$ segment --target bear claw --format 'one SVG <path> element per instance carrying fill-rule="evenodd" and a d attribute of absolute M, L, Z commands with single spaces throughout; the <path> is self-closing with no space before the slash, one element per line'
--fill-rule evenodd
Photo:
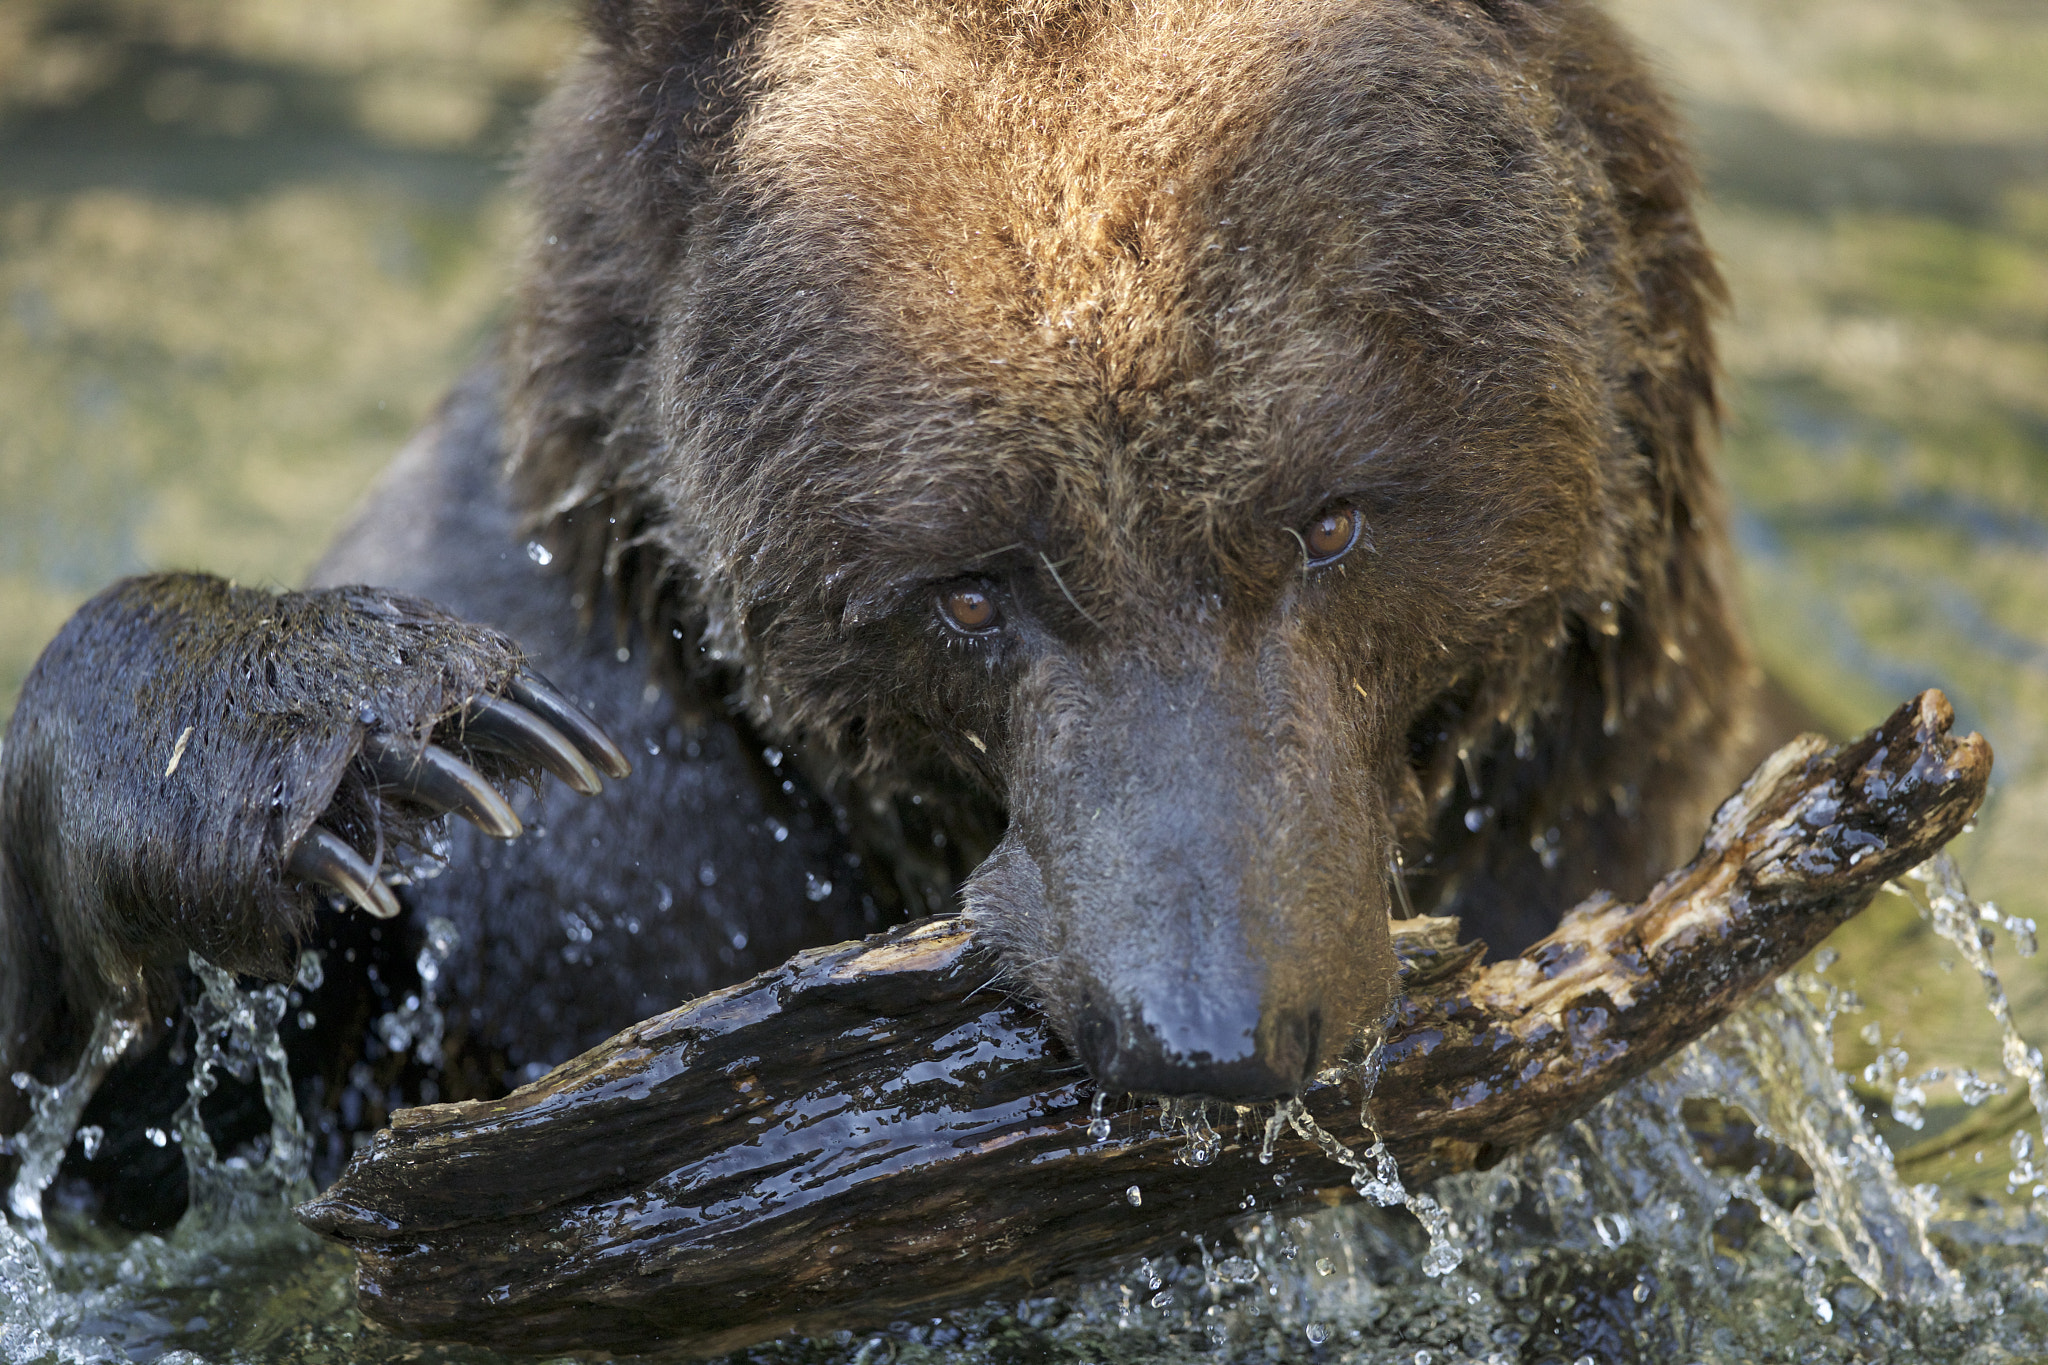
<path fill-rule="evenodd" d="M 288 870 L 295 877 L 330 889 L 344 896 L 373 917 L 384 919 L 395 918 L 400 912 L 400 904 L 392 890 L 378 879 L 375 873 L 348 844 L 328 829 L 314 824 L 296 845 L 288 864 Z"/>
<path fill-rule="evenodd" d="M 529 671 L 514 678 L 509 689 L 511 699 L 535 714 L 567 738 L 597 767 L 615 780 L 631 775 L 632 767 L 626 756 L 598 725 L 545 680 Z"/>
<path fill-rule="evenodd" d="M 438 745 L 430 744 L 411 752 L 387 735 L 374 734 L 366 737 L 361 754 L 378 785 L 438 813 L 452 812 L 461 815 L 491 837 L 510 840 L 523 832 L 522 822 L 503 797 L 474 768 Z"/>
<path fill-rule="evenodd" d="M 529 709 L 501 699 L 491 698 L 472 704 L 460 719 L 460 739 L 466 744 L 533 763 L 557 777 L 579 794 L 592 797 L 602 791 L 602 780 L 590 760 L 562 732 Z"/>
<path fill-rule="evenodd" d="M 582 796 L 596 795 L 604 788 L 599 768 L 618 778 L 631 772 L 624 755 L 595 723 L 546 682 L 525 674 L 511 688 L 513 699 L 487 697 L 473 699 L 457 718 L 450 741 L 533 765 L 553 774 Z M 510 840 L 523 834 L 523 822 L 487 778 L 450 750 L 434 743 L 415 749 L 388 733 L 372 732 L 363 739 L 361 761 L 380 791 L 422 806 L 434 814 L 459 814 L 491 837 Z M 289 875 L 339 894 L 375 918 L 393 918 L 401 912 L 400 901 L 359 853 L 330 829 L 316 824 L 299 841 L 286 864 Z"/>

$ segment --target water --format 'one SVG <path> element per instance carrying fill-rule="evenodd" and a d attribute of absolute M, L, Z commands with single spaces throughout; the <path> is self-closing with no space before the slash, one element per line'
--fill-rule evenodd
<path fill-rule="evenodd" d="M 1739 517 L 1742 584 L 1765 663 L 1823 723 L 1848 734 L 1931 682 L 1998 748 L 1996 791 L 1956 863 L 2000 911 L 1958 909 L 1946 872 L 1908 883 L 1830 939 L 1828 961 L 1566 1130 L 1491 1172 L 1433 1185 L 1447 1274 L 1399 1182 L 1362 1151 L 1368 1201 L 1197 1246 L 1078 1291 L 872 1336 L 786 1344 L 757 1354 L 796 1365 L 1309 1359 L 1435 1365 L 1447 1362 L 2042 1359 L 2043 1228 L 2034 1191 L 2048 1175 L 2031 1041 L 2048 1037 L 2048 987 L 2026 923 L 2048 916 L 2048 119 L 2048 8 L 2020 0 L 1611 0 L 1616 13 L 1655 50 L 1696 124 L 1712 197 L 1705 224 L 1730 276 L 1728 474 Z M 523 110 L 573 40 L 556 0 L 409 4 L 191 0 L 93 9 L 64 0 L 8 0 L 0 14 L 0 708 L 61 618 L 114 573 L 202 565 L 258 582 L 296 580 L 366 482 L 490 332 L 521 220 L 502 167 Z M 238 1211 L 161 1237 L 117 1238 L 52 1199 L 43 1228 L 21 1207 L 0 1231 L 0 1360 L 197 1355 L 207 1361 L 488 1360 L 392 1340 L 352 1313 L 345 1256 L 319 1246 L 276 1210 L 293 1184 L 288 1126 L 257 1150 L 219 1154 L 207 1206 Z M 222 1066 L 262 1076 L 264 1002 L 215 987 Z M 436 1045 L 430 997 L 387 1020 L 412 1050 Z M 43 1135 L 75 1124 L 76 1081 L 39 1097 Z"/>
<path fill-rule="evenodd" d="M 16 1073 L 6 1081 L 31 1095 L 31 1116 L 21 1132 L 11 1137 L 0 1137 L 0 1153 L 19 1155 L 22 1159 L 6 1200 L 6 1214 L 34 1230 L 42 1224 L 41 1199 L 55 1173 L 94 1089 L 141 1031 L 136 1023 L 116 1008 L 101 1016 L 70 1076 L 55 1086 L 41 1084 L 25 1073 Z M 87 1139 L 97 1144 L 97 1135 Z"/>
<path fill-rule="evenodd" d="M 1894 886 L 1978 967 L 1986 1009 L 2005 1030 L 2012 1077 L 2035 1102 L 2015 1139 L 2019 1199 L 2000 1206 L 1944 1199 L 1939 1186 L 1907 1184 L 1834 1060 L 1835 1025 L 1861 1002 L 1823 968 L 1784 978 L 1717 1029 L 1572 1123 L 1494 1166 L 1409 1192 L 1379 1146 L 1354 1154 L 1289 1103 L 1264 1120 L 1269 1136 L 1288 1125 L 1331 1157 L 1333 1184 L 1345 1180 L 1366 1197 L 1322 1211 L 1249 1207 L 1233 1230 L 1208 1229 L 1177 1250 L 1045 1298 L 1004 1302 L 864 1336 L 780 1341 L 744 1354 L 757 1364 L 1160 1360 L 1181 1361 L 1506 1362 L 2028 1360 L 2048 1346 L 2048 1192 L 2031 1162 L 2048 1100 L 2038 1051 L 2013 1027 L 2006 993 L 1987 955 L 2005 918 L 1970 897 L 1953 862 L 1942 855 Z M 285 1211 L 306 1193 L 306 1138 L 292 1104 L 276 1027 L 287 1004 L 283 987 L 243 988 L 195 958 L 204 992 L 188 1102 L 176 1125 L 196 1193 L 192 1210 L 168 1237 L 117 1238 L 63 1208 L 41 1210 L 39 1185 L 70 1138 L 89 1069 L 41 1098 L 45 1121 L 20 1141 L 26 1167 L 0 1240 L 0 1268 L 16 1291 L 0 1304 L 0 1358 L 14 1362 L 150 1359 L 174 1362 L 496 1360 L 485 1352 L 416 1346 L 366 1324 L 352 1311 L 347 1257 L 301 1231 Z M 274 1128 L 249 1151 L 220 1154 L 196 1117 L 215 1072 L 261 1078 Z M 1220 1160 L 1214 1106 L 1169 1100 L 1158 1120 L 1184 1139 L 1183 1161 L 1204 1167 Z M 125 1046 L 125 1028 L 110 1014 L 95 1055 L 103 1067 Z"/>

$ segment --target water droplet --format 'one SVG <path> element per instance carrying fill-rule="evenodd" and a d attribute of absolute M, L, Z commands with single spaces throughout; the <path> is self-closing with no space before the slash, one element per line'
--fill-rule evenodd
<path fill-rule="evenodd" d="M 1365 1153 L 1361 1167 L 1353 1174 L 1352 1183 L 1362 1197 L 1380 1207 L 1391 1207 L 1406 1202 L 1407 1194 L 1400 1179 L 1398 1166 L 1383 1142 L 1377 1142 Z"/>
<path fill-rule="evenodd" d="M 104 1136 L 104 1129 L 98 1125 L 89 1125 L 79 1129 L 76 1136 L 85 1159 L 89 1161 L 95 1159 Z"/>
<path fill-rule="evenodd" d="M 2020 958 L 2029 959 L 2035 956 L 2038 951 L 2038 933 L 2036 921 L 2031 918 L 2023 919 L 2013 916 L 2007 916 L 2002 925 L 2012 937 L 2015 951 Z"/>
<path fill-rule="evenodd" d="M 1456 1228 L 1449 1216 L 1431 1195 L 1415 1194 L 1405 1199 L 1405 1205 L 1423 1225 L 1429 1235 L 1429 1246 L 1422 1263 L 1425 1277 L 1436 1278 L 1448 1274 L 1462 1263 L 1463 1253 L 1456 1241 Z"/>
<path fill-rule="evenodd" d="M 1277 1104 L 1274 1113 L 1268 1118 L 1258 1158 L 1262 1165 L 1271 1165 L 1275 1157 L 1275 1142 L 1281 1130 L 1288 1122 L 1290 1109 L 1299 1107 L 1299 1099 L 1290 1099 Z"/>
<path fill-rule="evenodd" d="M 812 902 L 820 902 L 831 896 L 833 889 L 833 882 L 829 879 L 819 877 L 813 873 L 806 872 L 806 898 Z"/>
<path fill-rule="evenodd" d="M 1617 1213 L 1604 1213 L 1594 1216 L 1593 1223 L 1596 1234 L 1607 1249 L 1615 1249 L 1625 1244 L 1629 1239 L 1632 1231 L 1629 1219 L 1625 1215 Z"/>
<path fill-rule="evenodd" d="M 1149 1305 L 1156 1309 L 1163 1309 L 1172 1305 L 1174 1301 L 1174 1292 L 1169 1288 L 1160 1290 L 1148 1300 Z"/>
<path fill-rule="evenodd" d="M 1824 947 L 1815 955 L 1815 971 L 1820 972 L 1826 972 L 1840 960 L 1840 953 L 1831 947 Z"/>
<path fill-rule="evenodd" d="M 528 541 L 525 547 L 525 551 L 529 559 L 536 564 L 543 567 L 550 565 L 554 557 L 551 551 L 537 541 Z"/>
<path fill-rule="evenodd" d="M 1213 1163 L 1223 1147 L 1222 1139 L 1212 1126 L 1209 1116 L 1210 1102 L 1203 1100 L 1166 1099 L 1162 1101 L 1161 1119 L 1163 1127 L 1170 1132 L 1178 1132 L 1186 1143 L 1175 1156 L 1175 1164 L 1200 1168 Z"/>
<path fill-rule="evenodd" d="M 169 1135 L 161 1128 L 153 1126 L 145 1129 L 145 1137 L 153 1145 L 159 1148 L 165 1147 L 169 1140 Z"/>
<path fill-rule="evenodd" d="M 1098 1088 L 1091 1102 L 1088 1132 L 1092 1141 L 1099 1143 L 1109 1140 L 1111 1133 L 1111 1123 L 1104 1111 L 1107 1095 Z"/>
<path fill-rule="evenodd" d="M 1142 1193 L 1140 1187 L 1136 1184 L 1132 1184 L 1125 1190 L 1125 1197 L 1131 1206 L 1142 1206 Z"/>
<path fill-rule="evenodd" d="M 1956 1074 L 1955 1083 L 1959 1096 L 1967 1106 L 1976 1107 L 1991 1098 L 2005 1094 L 2007 1089 L 2004 1084 L 1981 1077 L 1970 1068 L 1961 1068 Z"/>
<path fill-rule="evenodd" d="M 1308 1323 L 1304 1330 L 1306 1338 L 1311 1345 L 1321 1345 L 1329 1338 L 1329 1331 L 1325 1324 L 1317 1322 Z"/>
<path fill-rule="evenodd" d="M 426 923 L 426 942 L 425 951 L 430 951 L 444 961 L 461 942 L 460 933 L 449 919 L 443 916 L 432 916 Z"/>
<path fill-rule="evenodd" d="M 1631 1296 L 1636 1303 L 1645 1303 L 1651 1297 L 1651 1290 L 1647 1284 L 1639 1282 L 1631 1289 Z"/>

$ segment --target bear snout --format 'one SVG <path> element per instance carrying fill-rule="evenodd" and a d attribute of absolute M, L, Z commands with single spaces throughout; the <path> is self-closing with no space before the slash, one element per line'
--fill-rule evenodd
<path fill-rule="evenodd" d="M 1252 1102 L 1298 1094 L 1321 1068 L 1340 1060 L 1384 1014 L 1397 987 L 1387 916 L 1387 836 L 1371 760 L 1331 763 L 1342 718 L 1319 709 L 1336 688 L 1281 685 L 1304 670 L 1227 666 L 1165 675 L 1123 661 L 1094 671 L 1047 665 L 1045 682 L 1022 698 L 1012 728 L 1010 825 L 1002 844 L 964 888 L 970 913 L 1105 1091 Z"/>

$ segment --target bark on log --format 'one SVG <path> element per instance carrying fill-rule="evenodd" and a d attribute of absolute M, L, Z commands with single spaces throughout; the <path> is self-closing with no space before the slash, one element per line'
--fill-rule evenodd
<path fill-rule="evenodd" d="M 531 1353 L 575 1350 L 724 1352 L 786 1332 L 862 1328 L 1032 1286 L 1213 1227 L 1239 1215 L 1249 1194 L 1268 1209 L 1346 1188 L 1349 1172 L 1291 1132 L 1260 1165 L 1265 1114 L 1221 1109 L 1222 1154 L 1208 1166 L 1185 1165 L 1187 1142 L 1126 1096 L 1104 1142 L 1088 1133 L 1093 1085 L 1025 1003 L 1006 997 L 960 921 L 944 918 L 798 956 L 779 969 L 644 1022 L 504 1099 L 402 1110 L 332 1188 L 299 1211 L 306 1224 L 355 1248 L 363 1310 L 398 1331 Z M 1981 801 L 1992 758 L 1981 736 L 1953 739 L 1947 700 L 1928 691 L 1864 737 L 1833 749 L 1811 736 L 1779 750 L 1719 812 L 1699 855 L 1635 906 L 1594 899 L 1522 957 L 1485 966 L 1445 919 L 1397 924 L 1406 995 L 1388 1029 L 1371 1110 L 1409 1186 L 1476 1165 L 1571 1118 L 1714 1024 L 1869 902 L 1883 882 L 1927 858 L 1963 828 Z M 1356 1072 L 1313 1088 L 1304 1104 L 1325 1131 L 1364 1151 Z"/>

